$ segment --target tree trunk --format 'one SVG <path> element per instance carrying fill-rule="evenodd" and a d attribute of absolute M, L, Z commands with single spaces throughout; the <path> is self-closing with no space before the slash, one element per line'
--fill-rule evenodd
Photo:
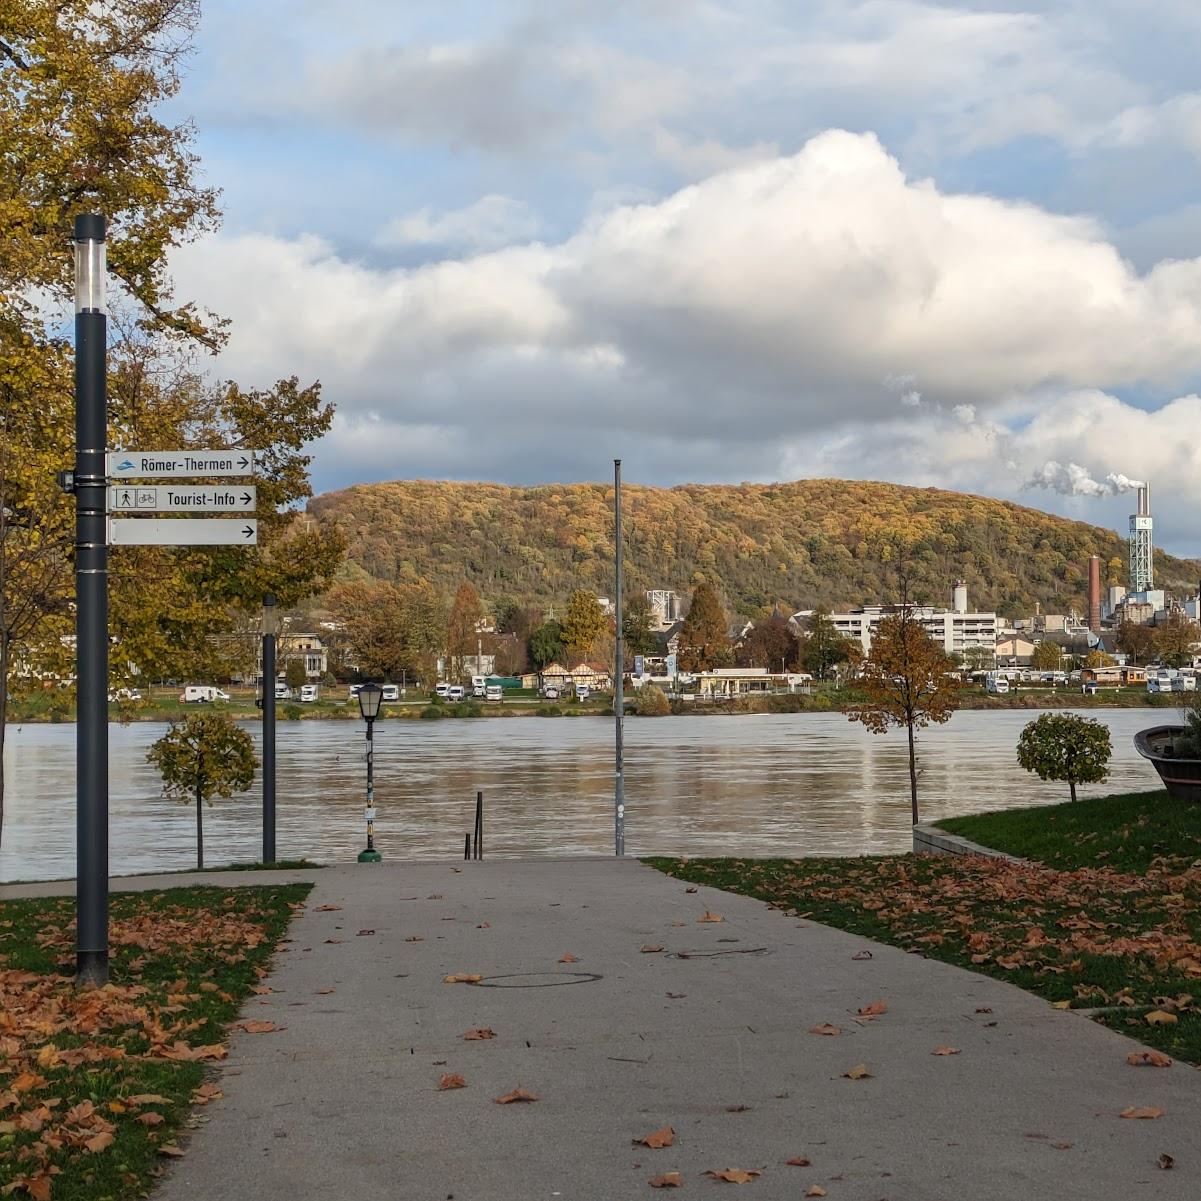
<path fill-rule="evenodd" d="M 197 870 L 203 870 L 204 866 L 203 841 L 202 798 L 202 787 L 198 782 L 196 796 L 196 821 L 197 843 Z"/>
<path fill-rule="evenodd" d="M 914 728 L 912 716 L 907 724 L 910 781 L 911 789 L 911 802 L 912 824 L 917 825 L 919 818 Z"/>
<path fill-rule="evenodd" d="M 7 675 L 9 664 L 9 642 L 2 624 L 4 619 L 3 602 L 0 598 L 0 845 L 2 845 L 4 820 L 5 783 L 4 766 L 4 753 L 7 724 L 7 700 L 8 694 Z"/>
<path fill-rule="evenodd" d="M 1073 803 L 1077 801 L 1076 786 L 1076 781 L 1069 779 L 1070 792 L 1071 796 L 1071 800 Z"/>

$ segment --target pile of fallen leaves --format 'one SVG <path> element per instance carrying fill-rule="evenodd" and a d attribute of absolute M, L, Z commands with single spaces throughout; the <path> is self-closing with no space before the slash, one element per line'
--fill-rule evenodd
<path fill-rule="evenodd" d="M 1063 871 L 1041 865 L 970 856 L 902 856 L 837 860 L 654 860 L 655 865 L 681 878 L 759 897 L 783 910 L 1009 980 L 1064 1007 L 1111 1010 L 1099 1018 L 1190 1061 L 1201 1062 L 1201 951 L 1201 863 L 1159 858 L 1138 875 L 1099 866 Z"/>
<path fill-rule="evenodd" d="M 102 988 L 77 992 L 73 978 L 75 936 L 72 905 L 61 901 L 19 901 L 0 904 L 0 1195 L 46 1200 L 59 1197 L 120 1198 L 143 1195 L 161 1157 L 181 1154 L 173 1139 L 192 1102 L 204 1103 L 220 1093 L 204 1079 L 204 1062 L 225 1058 L 224 1031 L 242 999 L 266 973 L 266 961 L 307 886 L 275 888 L 173 890 L 157 894 L 124 894 L 114 898 L 110 934 L 110 983 Z"/>

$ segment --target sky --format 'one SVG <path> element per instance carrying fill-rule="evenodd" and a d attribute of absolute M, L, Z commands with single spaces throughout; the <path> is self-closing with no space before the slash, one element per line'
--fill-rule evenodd
<path fill-rule="evenodd" d="M 981 0 L 404 0 L 208 0 L 188 74 L 169 116 L 193 121 L 204 181 L 223 189 L 223 230 L 174 254 L 177 291 L 232 319 L 232 338 L 213 371 L 252 387 L 292 374 L 319 380 L 338 410 L 333 430 L 314 450 L 318 491 L 376 479 L 441 478 L 530 483 L 610 478 L 616 456 L 628 480 L 656 484 L 835 477 L 877 479 L 993 495 L 1126 531 L 1130 480 L 1149 480 L 1158 543 L 1178 553 L 1201 554 L 1201 101 L 1195 66 L 1201 47 L 1201 7 L 1192 0 L 1060 0 L 1020 4 Z"/>

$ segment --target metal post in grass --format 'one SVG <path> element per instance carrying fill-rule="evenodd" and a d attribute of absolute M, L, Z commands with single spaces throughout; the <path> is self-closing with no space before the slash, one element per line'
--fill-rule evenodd
<path fill-rule="evenodd" d="M 275 595 L 267 594 L 263 599 L 262 634 L 262 689 L 262 859 L 264 863 L 274 863 L 276 859 L 276 705 L 275 686 L 276 678 L 277 608 Z"/>
<path fill-rule="evenodd" d="M 75 349 L 76 455 L 71 487 L 76 499 L 75 571 L 76 581 L 77 791 L 77 982 L 84 986 L 102 986 L 108 982 L 108 569 L 107 543 L 106 244 L 105 217 L 94 214 L 77 216 L 74 225 L 75 269 Z"/>
<path fill-rule="evenodd" d="M 625 851 L 624 747 L 623 742 L 624 698 L 624 652 L 622 622 L 623 556 L 623 539 L 621 493 L 621 459 L 614 459 L 615 475 L 615 670 L 614 693 L 615 743 L 615 788 L 614 803 L 615 825 L 615 856 L 622 857 Z"/>

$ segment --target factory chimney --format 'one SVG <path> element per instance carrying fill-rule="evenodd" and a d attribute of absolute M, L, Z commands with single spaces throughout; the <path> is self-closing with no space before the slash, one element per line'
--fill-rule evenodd
<path fill-rule="evenodd" d="M 1099 633 L 1101 629 L 1101 564 L 1100 557 L 1095 554 L 1089 558 L 1088 581 L 1088 627 L 1094 633 Z"/>
<path fill-rule="evenodd" d="M 959 580 L 955 582 L 953 592 L 953 612 L 960 614 L 967 613 L 968 605 L 967 587 L 965 580 Z"/>
<path fill-rule="evenodd" d="M 1136 513 L 1131 515 L 1129 528 L 1130 590 L 1134 593 L 1146 592 L 1153 587 L 1153 547 L 1152 542 L 1153 522 L 1149 506 L 1149 485 L 1142 484 L 1137 487 Z"/>

